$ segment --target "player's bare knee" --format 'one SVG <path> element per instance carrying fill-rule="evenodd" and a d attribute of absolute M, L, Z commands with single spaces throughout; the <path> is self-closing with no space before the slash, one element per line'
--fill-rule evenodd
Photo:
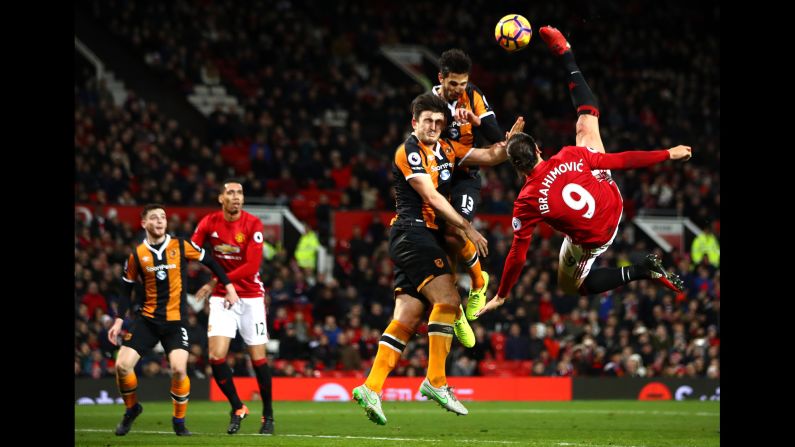
<path fill-rule="evenodd" d="M 403 316 L 402 318 L 396 320 L 408 328 L 413 331 L 417 331 L 416 330 L 419 325 L 421 321 L 419 317 L 407 317 Z"/>
<path fill-rule="evenodd" d="M 396 305 L 393 314 L 393 319 L 408 327 L 409 329 L 414 330 L 418 327 L 425 312 L 425 305 L 418 299 L 407 294 L 401 294 L 396 297 Z"/>
<path fill-rule="evenodd" d="M 599 135 L 599 126 L 598 117 L 588 114 L 579 115 L 576 124 L 576 131 L 577 135 Z"/>
<path fill-rule="evenodd" d="M 210 349 L 208 356 L 210 361 L 212 362 L 225 359 L 227 353 L 221 350 L 214 350 Z"/>
<path fill-rule="evenodd" d="M 129 374 L 133 371 L 135 365 L 131 365 L 124 362 L 117 362 L 115 366 L 117 374 L 117 375 L 121 376 L 125 376 Z"/>
<path fill-rule="evenodd" d="M 440 296 L 435 300 L 434 304 L 444 304 L 453 306 L 458 307 L 461 303 L 459 294 L 445 294 Z"/>
<path fill-rule="evenodd" d="M 578 145 L 591 147 L 598 150 L 603 151 L 604 146 L 601 140 L 601 136 L 599 130 L 598 118 L 592 115 L 585 114 L 579 116 L 576 125 L 576 141 Z"/>
<path fill-rule="evenodd" d="M 413 309 L 406 309 L 396 310 L 395 314 L 393 315 L 393 319 L 401 323 L 411 329 L 415 329 L 419 326 L 420 322 L 420 318 L 422 314 L 417 312 Z"/>
<path fill-rule="evenodd" d="M 187 370 L 186 365 L 172 365 L 170 369 L 171 371 L 172 377 L 177 378 L 175 379 L 180 380 L 187 376 Z"/>
<path fill-rule="evenodd" d="M 593 140 L 595 138 L 599 138 L 600 135 L 591 127 L 578 121 L 576 128 L 576 137 L 577 141 L 589 140 Z M 585 114 L 581 116 L 586 116 Z"/>

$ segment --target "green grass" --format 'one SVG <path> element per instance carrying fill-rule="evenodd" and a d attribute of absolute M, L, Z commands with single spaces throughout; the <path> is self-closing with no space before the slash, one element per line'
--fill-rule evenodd
<path fill-rule="evenodd" d="M 469 416 L 458 417 L 429 402 L 386 402 L 383 407 L 389 421 L 386 426 L 377 426 L 368 420 L 362 408 L 354 403 L 275 402 L 274 406 L 276 436 L 266 438 L 258 434 L 260 402 L 251 402 L 252 415 L 243 422 L 240 433 L 232 436 L 226 434 L 229 407 L 227 403 L 196 401 L 189 404 L 186 426 L 195 434 L 189 438 L 176 437 L 171 430 L 171 402 L 143 402 L 144 410 L 127 436 L 117 437 L 112 433 L 123 412 L 122 405 L 75 406 L 75 446 L 150 446 L 159 445 L 180 446 L 201 445 L 224 446 L 376 446 L 380 447 L 435 446 L 539 446 L 574 447 L 720 446 L 720 403 L 712 401 L 665 401 L 661 402 L 619 401 L 525 402 L 467 402 Z"/>

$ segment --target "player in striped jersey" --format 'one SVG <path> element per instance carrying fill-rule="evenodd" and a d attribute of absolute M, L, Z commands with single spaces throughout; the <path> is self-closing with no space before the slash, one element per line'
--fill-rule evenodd
<path fill-rule="evenodd" d="M 412 104 L 412 124 L 414 131 L 395 152 L 393 163 L 395 183 L 397 216 L 392 220 L 389 241 L 389 254 L 395 265 L 394 293 L 395 307 L 392 320 L 383 333 L 375 360 L 365 383 L 353 390 L 353 398 L 364 408 L 369 419 L 381 425 L 387 424 L 379 394 L 389 373 L 396 365 L 408 341 L 413 335 L 429 308 L 428 326 L 429 350 L 427 375 L 420 387 L 420 392 L 447 410 L 464 416 L 469 411 L 456 398 L 446 379 L 445 361 L 450 351 L 454 330 L 454 321 L 461 318 L 460 297 L 454 285 L 450 263 L 444 248 L 444 227 L 449 224 L 461 230 L 483 256 L 488 254 L 487 241 L 465 218 L 458 214 L 448 200 L 452 171 L 461 165 L 494 165 L 508 159 L 503 142 L 486 149 L 477 149 L 439 138 L 452 116 L 441 98 L 429 92 L 416 97 Z M 514 126 L 512 133 L 524 128 L 521 117 Z"/>
<path fill-rule="evenodd" d="M 122 286 L 122 304 L 119 308 L 119 314 L 108 333 L 109 341 L 115 345 L 123 324 L 126 307 L 136 279 L 140 278 L 145 291 L 138 317 L 133 321 L 120 349 L 116 361 L 117 384 L 126 406 L 126 411 L 115 432 L 119 436 L 127 435 L 133 422 L 142 413 L 142 407 L 136 398 L 137 378 L 134 371 L 135 366 L 142 356 L 160 341 L 168 358 L 172 373 L 171 394 L 173 405 L 172 427 L 178 436 L 190 436 L 190 432 L 185 426 L 185 416 L 190 393 L 190 381 L 186 373 L 189 342 L 184 323 L 187 319 L 186 282 L 187 264 L 189 260 L 199 261 L 208 266 L 226 287 L 226 299 L 231 305 L 238 301 L 237 293 L 221 267 L 198 246 L 189 241 L 172 237 L 166 233 L 167 223 L 165 208 L 157 203 L 144 206 L 141 224 L 147 234 L 145 240 L 135 248 L 125 264 Z"/>
<path fill-rule="evenodd" d="M 456 142 L 470 148 L 474 147 L 482 141 L 492 144 L 504 140 L 504 135 L 496 119 L 495 114 L 482 91 L 469 80 L 472 64 L 471 60 L 461 49 L 451 49 L 442 53 L 439 63 L 440 71 L 437 76 L 440 83 L 431 90 L 446 102 L 453 117 L 448 124 L 443 138 Z M 468 320 L 476 319 L 475 313 L 485 305 L 489 277 L 488 273 L 482 270 L 478 254 L 472 242 L 467 240 L 463 233 L 449 226 L 447 240 L 450 249 L 460 261 L 464 261 L 470 277 L 471 285 L 466 306 L 465 315 Z M 481 179 L 478 166 L 459 166 L 453 173 L 450 197 L 450 202 L 458 213 L 470 222 L 474 219 L 480 201 Z M 472 331 L 467 322 L 456 320 L 456 335 L 465 347 L 474 346 L 474 334 L 461 335 Z"/>

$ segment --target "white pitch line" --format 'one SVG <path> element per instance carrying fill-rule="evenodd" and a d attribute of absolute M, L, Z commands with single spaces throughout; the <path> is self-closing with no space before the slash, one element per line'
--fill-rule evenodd
<path fill-rule="evenodd" d="M 645 415 L 656 416 L 686 416 L 719 417 L 721 412 L 710 412 L 704 411 L 692 412 L 657 410 L 595 410 L 573 409 L 568 410 L 564 409 L 490 409 L 484 411 L 491 413 L 500 413 L 509 414 L 513 413 L 526 414 L 568 414 L 637 415 L 641 416 Z M 342 413 L 358 413 L 362 411 L 359 407 L 343 408 L 331 409 L 317 409 L 279 410 L 278 414 L 294 414 L 298 415 L 309 414 L 327 414 L 331 412 Z M 390 409 L 390 413 L 409 414 L 430 414 L 439 413 L 439 409 Z M 204 415 L 215 414 L 221 414 L 216 411 L 190 411 L 189 414 L 200 414 Z M 154 410 L 149 412 L 149 414 L 171 414 L 171 409 L 160 412 Z"/>
<path fill-rule="evenodd" d="M 644 446 L 636 446 L 632 445 L 628 446 L 612 444 L 598 444 L 582 443 L 562 442 L 558 442 L 556 445 L 564 447 L 574 446 L 575 447 L 646 447 Z"/>
<path fill-rule="evenodd" d="M 402 442 L 406 441 L 429 442 L 450 442 L 473 443 L 504 444 L 519 444 L 522 442 L 514 441 L 482 440 L 472 440 L 462 439 L 458 440 L 446 439 L 408 438 L 352 436 L 346 435 L 321 435 L 299 434 L 280 434 L 276 437 L 290 437 L 311 438 L 334 439 L 350 439 L 367 440 L 390 441 Z M 170 431 L 133 430 L 132 433 L 151 434 L 174 434 Z M 75 429 L 75 432 L 105 432 L 109 434 L 113 432 L 112 429 Z M 228 438 L 228 435 L 220 433 L 191 432 L 196 435 L 217 436 Z M 264 437 L 260 434 L 243 434 L 239 433 L 235 436 L 249 436 Z"/>
<path fill-rule="evenodd" d="M 401 442 L 409 441 L 422 442 L 445 443 L 490 444 L 523 444 L 527 445 L 525 441 L 473 440 L 475 439 L 438 439 L 416 438 L 380 437 L 352 436 L 344 435 L 321 435 L 299 434 L 280 434 L 275 437 L 285 437 L 306 438 L 331 439 L 371 440 Z M 563 447 L 646 447 L 635 445 L 603 444 L 569 442 L 563 441 L 541 440 L 537 440 L 543 445 L 551 445 Z M 75 429 L 75 432 L 99 432 L 112 433 L 112 429 L 107 428 L 99 429 L 83 428 L 85 429 Z M 133 433 L 142 434 L 174 434 L 170 431 L 134 430 Z M 192 434 L 212 437 L 216 436 L 229 439 L 228 435 L 221 433 L 192 432 Z M 260 434 L 247 434 L 239 433 L 234 436 L 244 436 L 265 437 Z"/>

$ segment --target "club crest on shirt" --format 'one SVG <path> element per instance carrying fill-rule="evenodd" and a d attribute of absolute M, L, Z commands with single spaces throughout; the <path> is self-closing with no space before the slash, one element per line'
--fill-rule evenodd
<path fill-rule="evenodd" d="M 238 232 L 235 236 L 235 241 L 238 243 L 243 243 L 245 240 L 245 235 L 242 233 Z"/>

